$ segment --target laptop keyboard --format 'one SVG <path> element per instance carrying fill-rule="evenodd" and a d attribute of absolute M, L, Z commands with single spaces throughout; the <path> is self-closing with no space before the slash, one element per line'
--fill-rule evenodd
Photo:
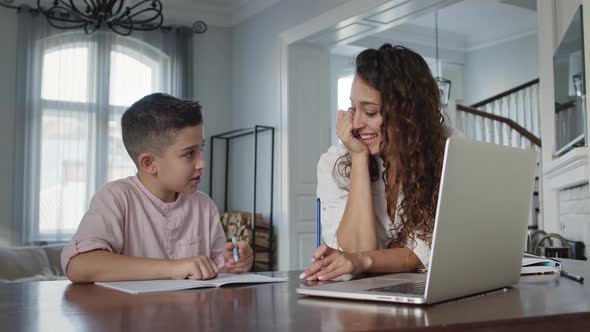
<path fill-rule="evenodd" d="M 408 294 L 417 295 L 423 295 L 425 290 L 425 282 L 411 282 L 409 283 L 405 283 L 382 287 L 367 290 L 373 292 L 394 293 Z"/>

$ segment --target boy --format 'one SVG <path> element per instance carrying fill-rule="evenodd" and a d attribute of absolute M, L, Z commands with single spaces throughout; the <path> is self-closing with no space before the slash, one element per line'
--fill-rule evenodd
<path fill-rule="evenodd" d="M 143 97 L 124 112 L 121 122 L 123 141 L 126 149 L 138 169 L 137 175 L 108 183 L 92 199 L 89 209 L 83 218 L 76 233 L 61 255 L 63 269 L 71 282 L 116 281 L 150 279 L 211 279 L 221 272 L 239 273 L 249 271 L 253 261 L 252 249 L 246 241 L 238 242 L 239 260 L 234 262 L 232 242 L 226 243 L 217 208 L 211 198 L 197 190 L 205 165 L 201 152 L 205 142 L 200 103 L 183 101 L 168 95 L 156 93 Z"/>

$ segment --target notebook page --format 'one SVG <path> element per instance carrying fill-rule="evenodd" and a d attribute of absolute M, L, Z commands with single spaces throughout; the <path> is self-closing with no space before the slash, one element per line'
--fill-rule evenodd
<path fill-rule="evenodd" d="M 288 280 L 288 278 L 276 277 L 270 277 L 258 274 L 252 273 L 233 274 L 227 273 L 220 273 L 216 278 L 206 281 L 209 283 L 214 285 L 218 287 L 224 285 L 228 284 L 243 283 L 247 284 L 254 283 L 262 283 L 283 282 Z"/>
<path fill-rule="evenodd" d="M 207 281 L 191 280 L 186 279 L 182 280 L 173 280 L 151 280 L 133 281 L 111 282 L 97 282 L 96 285 L 121 291 L 132 294 L 137 294 L 155 292 L 173 291 L 178 290 L 194 288 L 215 287 L 217 286 Z"/>
<path fill-rule="evenodd" d="M 138 294 L 156 292 L 174 291 L 178 290 L 199 288 L 212 287 L 217 287 L 228 284 L 233 284 L 242 283 L 246 284 L 257 283 L 282 282 L 287 281 L 287 278 L 269 277 L 257 274 L 251 273 L 236 274 L 220 273 L 216 278 L 204 281 L 194 280 L 170 280 L 172 279 L 158 280 L 126 281 L 118 282 L 97 282 L 96 285 L 121 291 L 132 294 Z"/>

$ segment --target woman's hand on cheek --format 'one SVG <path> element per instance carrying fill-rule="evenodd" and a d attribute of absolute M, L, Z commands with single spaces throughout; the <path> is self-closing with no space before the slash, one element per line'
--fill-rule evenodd
<path fill-rule="evenodd" d="M 368 154 L 369 152 L 367 146 L 360 141 L 360 139 L 353 134 L 354 131 L 353 126 L 354 112 L 350 111 L 345 111 L 339 110 L 337 120 L 337 127 L 336 129 L 337 135 L 346 147 L 349 153 L 354 154 Z"/>

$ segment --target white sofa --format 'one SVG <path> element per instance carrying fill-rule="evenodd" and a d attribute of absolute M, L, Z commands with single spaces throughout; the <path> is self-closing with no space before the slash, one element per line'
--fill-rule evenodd
<path fill-rule="evenodd" d="M 64 245 L 48 245 L 44 246 L 20 247 L 9 248 L 5 247 L 0 248 L 0 282 L 31 281 L 54 280 L 66 279 L 60 264 L 60 255 Z"/>

